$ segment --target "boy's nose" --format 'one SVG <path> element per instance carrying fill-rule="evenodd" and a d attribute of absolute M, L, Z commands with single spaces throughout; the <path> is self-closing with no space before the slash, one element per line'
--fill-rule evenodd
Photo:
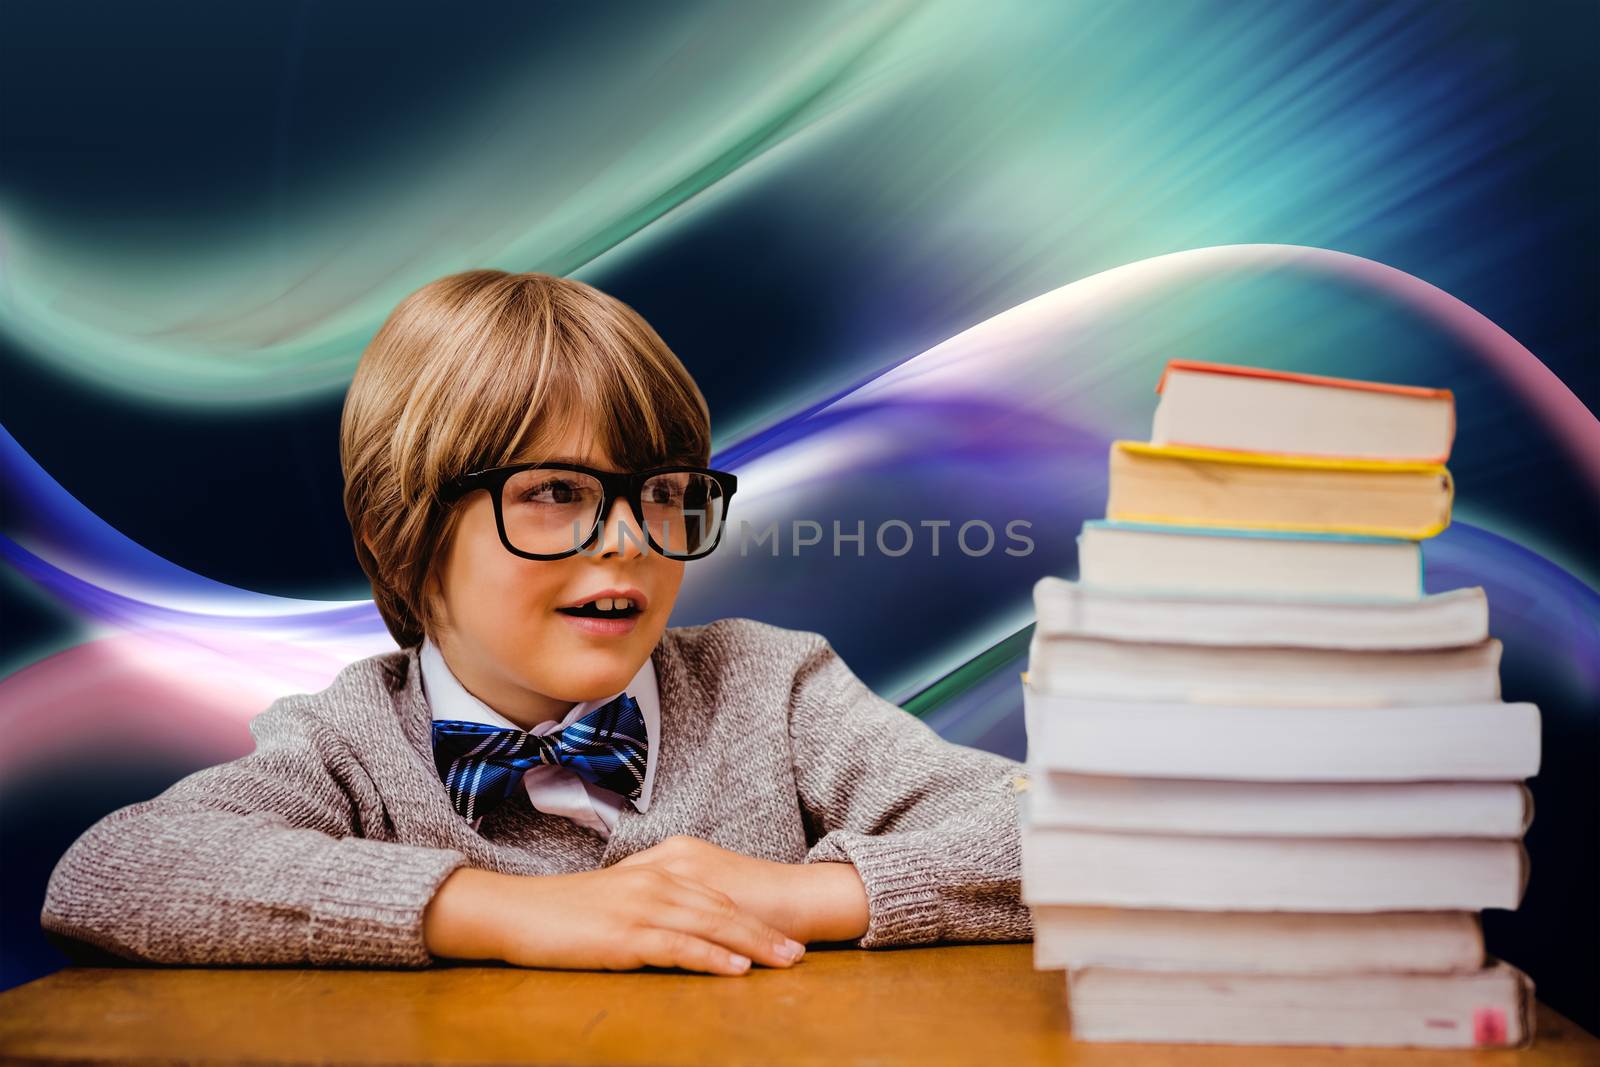
<path fill-rule="evenodd" d="M 597 555 L 627 558 L 641 555 L 648 550 L 645 532 L 641 527 L 628 501 L 620 498 L 611 501 L 609 513 L 602 518 L 601 548 Z"/>

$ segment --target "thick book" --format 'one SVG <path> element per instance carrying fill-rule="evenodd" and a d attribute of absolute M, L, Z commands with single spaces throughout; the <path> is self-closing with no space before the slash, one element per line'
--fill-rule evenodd
<path fill-rule="evenodd" d="M 1033 826 L 1021 804 L 1021 897 L 1027 905 L 1065 904 L 1189 910 L 1351 912 L 1422 910 L 1476 911 L 1488 908 L 1515 909 L 1522 898 L 1527 872 L 1527 857 L 1520 841 L 1471 838 L 1306 838 L 1176 835 L 1081 830 Z"/>
<path fill-rule="evenodd" d="M 1291 599 L 1214 594 L 1203 596 L 1131 591 L 1069 581 L 1048 575 L 1033 585 L 1037 632 L 1047 636 L 1075 636 L 1113 640 L 1215 645 L 1295 646 L 1326 648 L 1403 650 L 1453 647 L 1478 643 L 1488 639 L 1488 606 L 1482 587 L 1463 588 L 1410 600 Z"/>
<path fill-rule="evenodd" d="M 1478 915 L 1466 911 L 1346 913 L 1216 912 L 1057 905 L 1032 907 L 1035 969 L 1048 970 L 1103 966 L 1174 971 L 1219 971 L 1256 974 L 1453 973 L 1478 971 L 1485 963 L 1484 944 Z"/>
<path fill-rule="evenodd" d="M 1526 1046 L 1533 1038 L 1533 986 L 1524 973 L 1499 961 L 1471 974 L 1253 975 L 1219 972 L 1182 973 L 1097 967 L 1068 972 L 1067 993 L 1072 1037 L 1079 1041 L 1444 1048 L 1502 1048 Z"/>
<path fill-rule="evenodd" d="M 1537 775 L 1541 756 L 1539 708 L 1531 703 L 1465 703 L 1430 706 L 1333 708 L 1205 705 L 1081 699 L 1040 691 L 1030 670 L 1023 692 L 1027 763 L 1037 767 L 1080 774 L 1235 781 L 1318 782 L 1512 782 Z"/>
<path fill-rule="evenodd" d="M 1398 782 L 1228 781 L 1079 774 L 1028 767 L 1029 814 L 1035 825 L 1148 833 L 1312 837 L 1519 837 L 1527 830 L 1533 815 L 1531 793 L 1516 781 Z"/>
<path fill-rule="evenodd" d="M 1271 455 L 1121 441 L 1112 443 L 1106 517 L 1114 520 L 1181 525 L 1313 531 L 1421 539 L 1439 534 L 1449 523 L 1453 490 L 1451 475 L 1442 464 Z"/>
<path fill-rule="evenodd" d="M 1079 578 L 1084 584 L 1155 593 L 1319 597 L 1415 599 L 1423 595 L 1423 560 L 1418 542 L 1404 539 L 1307 532 L 1247 530 L 1219 527 L 1196 527 L 1086 520 L 1078 537 Z"/>
<path fill-rule="evenodd" d="M 1156 388 L 1161 397 L 1155 411 L 1152 442 L 1273 453 L 1414 460 L 1442 463 L 1448 458 L 1455 433 L 1454 399 L 1449 390 L 1184 360 L 1171 360 Z"/>
<path fill-rule="evenodd" d="M 1148 643 L 1046 635 L 1036 630 L 1030 640 L 1028 674 L 1037 689 L 1062 695 L 1111 700 L 1188 702 L 1214 704 L 1346 707 L 1489 703 L 1500 700 L 1499 671 L 1501 644 L 1496 638 L 1457 648 L 1396 651 Z"/>

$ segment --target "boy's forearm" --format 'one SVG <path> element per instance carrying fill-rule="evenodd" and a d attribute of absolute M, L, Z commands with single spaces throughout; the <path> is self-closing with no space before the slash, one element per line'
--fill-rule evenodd
<path fill-rule="evenodd" d="M 418 936 L 418 917 L 442 880 L 466 860 L 458 851 L 351 836 L 337 837 L 292 823 L 283 813 L 263 807 L 246 819 L 233 810 L 206 808 L 213 795 L 239 779 L 238 766 L 225 764 L 186 778 L 158 797 L 119 809 L 88 828 L 66 851 L 51 874 L 39 915 L 42 929 L 139 962 L 199 965 L 221 963 L 422 967 L 430 960 Z M 294 796 L 274 798 L 288 807 Z"/>
<path fill-rule="evenodd" d="M 793 866 L 794 877 L 798 880 L 795 893 L 800 931 L 794 936 L 803 941 L 845 941 L 858 939 L 867 931 L 869 920 L 868 898 L 859 871 L 849 862 L 817 862 Z"/>
<path fill-rule="evenodd" d="M 423 919 L 423 934 L 428 951 L 436 957 L 460 959 L 499 959 L 501 955 L 499 916 L 504 914 L 500 900 L 507 880 L 518 876 L 461 866 L 442 882 L 427 906 Z"/>

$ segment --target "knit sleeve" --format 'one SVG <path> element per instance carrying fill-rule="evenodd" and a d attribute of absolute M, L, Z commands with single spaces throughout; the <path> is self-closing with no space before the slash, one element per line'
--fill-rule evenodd
<path fill-rule="evenodd" d="M 190 774 L 156 797 L 113 811 L 85 831 L 58 861 L 47 886 L 40 922 L 50 940 L 71 954 L 83 949 L 141 962 L 195 964 L 289 964 L 421 967 L 432 963 L 422 933 L 423 912 L 440 883 L 467 859 L 456 851 L 358 837 L 360 814 L 334 769 L 358 766 L 335 731 L 286 696 L 249 722 L 256 749 L 246 757 Z"/>
<path fill-rule="evenodd" d="M 1020 899 L 1020 842 L 1014 779 L 1023 768 L 1013 759 L 944 740 L 921 720 L 871 691 L 846 665 L 825 639 L 815 634 L 816 643 L 795 674 L 790 731 L 801 804 L 820 834 L 804 862 L 847 861 L 855 865 L 867 891 L 870 925 L 857 943 L 862 948 L 941 941 L 1012 941 L 1032 938 L 1031 914 Z"/>

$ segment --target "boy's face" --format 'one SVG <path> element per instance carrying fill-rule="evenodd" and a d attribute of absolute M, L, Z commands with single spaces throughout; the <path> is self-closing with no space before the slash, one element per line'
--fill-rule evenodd
<path fill-rule="evenodd" d="M 541 561 L 519 557 L 506 550 L 499 539 L 491 495 L 480 490 L 461 500 L 458 528 L 433 574 L 444 615 L 442 632 L 431 635 L 455 675 L 472 694 L 523 728 L 564 716 L 574 703 L 604 697 L 623 689 L 653 651 L 665 627 L 681 583 L 684 564 L 645 547 L 645 537 L 626 501 L 617 501 L 603 521 L 599 544 L 563 560 Z M 583 603 L 610 589 L 631 597 L 642 609 L 627 625 L 568 616 L 557 609 Z M 551 459 L 611 470 L 617 469 L 589 437 L 573 429 L 553 448 Z"/>

